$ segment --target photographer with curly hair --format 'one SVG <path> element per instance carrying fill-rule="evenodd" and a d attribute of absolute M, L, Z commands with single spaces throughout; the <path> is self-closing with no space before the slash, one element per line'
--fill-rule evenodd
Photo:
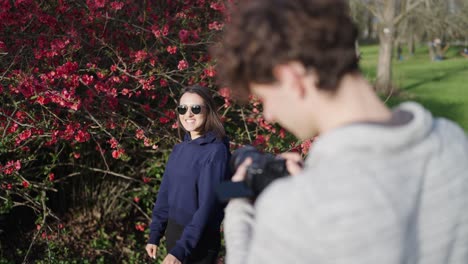
<path fill-rule="evenodd" d="M 219 62 L 217 69 L 221 82 L 231 88 L 234 93 L 245 98 L 251 93 L 262 100 L 264 118 L 270 122 L 277 122 L 302 141 L 320 135 L 309 153 L 303 169 L 297 165 L 298 155 L 286 156 L 290 173 L 296 175 L 276 180 L 263 191 L 254 204 L 243 198 L 231 199 L 225 211 L 225 234 L 228 264 L 239 263 L 401 263 L 468 263 L 468 144 L 465 132 L 450 120 L 434 117 L 418 103 L 408 101 L 391 110 L 382 102 L 359 69 L 355 48 L 357 29 L 350 17 L 346 1 L 334 0 L 251 0 L 238 5 L 224 33 L 222 43 L 213 53 Z M 233 177 L 233 181 L 242 181 L 249 163 L 248 159 L 240 166 Z"/>

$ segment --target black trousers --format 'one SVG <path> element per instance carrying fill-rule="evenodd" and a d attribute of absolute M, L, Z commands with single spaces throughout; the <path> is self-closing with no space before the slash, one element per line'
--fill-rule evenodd
<path fill-rule="evenodd" d="M 203 233 L 197 245 L 189 256 L 184 260 L 183 264 L 215 264 L 216 262 L 220 247 L 220 243 L 221 239 L 219 230 L 214 230 L 207 229 Z M 173 220 L 169 219 L 166 231 L 166 245 L 168 253 L 176 245 L 176 241 L 180 239 L 184 229 L 184 226 L 180 225 Z"/>

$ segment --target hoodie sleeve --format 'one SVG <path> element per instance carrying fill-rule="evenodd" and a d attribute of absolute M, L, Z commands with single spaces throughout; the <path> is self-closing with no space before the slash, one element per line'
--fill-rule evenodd
<path fill-rule="evenodd" d="M 159 242 L 163 235 L 165 231 L 167 225 L 169 208 L 168 201 L 168 175 L 166 174 L 167 170 L 163 175 L 163 179 L 153 209 L 152 216 L 152 220 L 150 226 L 150 234 L 149 238 L 148 243 L 151 244 L 159 245 Z"/>

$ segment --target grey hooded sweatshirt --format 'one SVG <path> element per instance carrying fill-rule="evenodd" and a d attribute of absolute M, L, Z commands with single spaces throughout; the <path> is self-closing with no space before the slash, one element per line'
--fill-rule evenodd
<path fill-rule="evenodd" d="M 410 102 L 401 105 L 393 111 L 393 121 L 385 124 L 359 123 L 344 126 L 322 135 L 313 145 L 306 160 L 305 168 L 300 174 L 275 181 L 260 195 L 254 206 L 245 199 L 232 199 L 227 206 L 224 225 L 228 264 L 290 263 L 337 264 L 388 264 L 468 264 L 468 146 L 467 137 L 463 130 L 452 122 L 442 118 L 433 118 L 430 113 L 418 104 Z"/>

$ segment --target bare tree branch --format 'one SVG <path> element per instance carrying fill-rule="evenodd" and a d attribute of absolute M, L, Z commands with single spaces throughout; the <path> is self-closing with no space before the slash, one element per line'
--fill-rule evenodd
<path fill-rule="evenodd" d="M 426 0 L 417 0 L 408 4 L 404 12 L 402 12 L 396 17 L 393 20 L 394 25 L 397 25 L 409 14 L 419 5 L 425 1 Z"/>

